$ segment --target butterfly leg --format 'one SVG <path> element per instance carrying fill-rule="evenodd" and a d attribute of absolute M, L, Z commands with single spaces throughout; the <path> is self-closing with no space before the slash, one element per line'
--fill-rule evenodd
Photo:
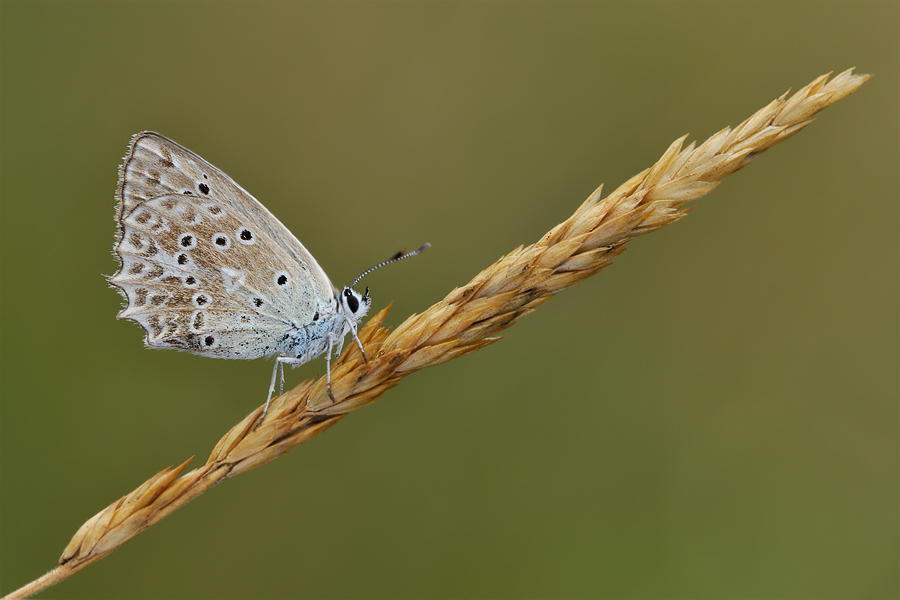
<path fill-rule="evenodd" d="M 326 353 L 326 369 L 327 393 L 333 404 L 337 402 L 333 395 L 331 388 L 331 379 L 330 366 L 332 351 L 334 345 L 333 341 L 332 332 L 327 332 L 328 347 Z"/>
<path fill-rule="evenodd" d="M 358 337 L 356 327 L 351 325 L 351 331 L 352 335 L 358 346 L 362 355 L 364 362 L 368 363 L 366 355 L 361 342 Z"/>
<path fill-rule="evenodd" d="M 280 372 L 281 387 L 279 395 L 283 395 L 284 375 L 284 363 L 295 365 L 302 364 L 297 359 L 289 357 L 278 356 L 276 360 L 265 406 L 261 416 L 255 425 L 254 429 L 260 426 L 266 415 L 275 389 L 276 382 L 279 378 L 278 376 Z"/>
<path fill-rule="evenodd" d="M 268 410 L 272 396 L 274 392 L 276 382 L 279 371 L 281 368 L 283 374 L 283 366 L 279 359 L 282 357 L 277 357 L 274 365 L 272 377 L 264 409 L 254 428 L 255 430 L 261 424 Z"/>

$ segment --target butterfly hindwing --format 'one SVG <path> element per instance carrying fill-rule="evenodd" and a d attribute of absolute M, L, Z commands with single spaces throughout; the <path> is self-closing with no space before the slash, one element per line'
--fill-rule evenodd
<path fill-rule="evenodd" d="M 109 282 L 122 290 L 129 303 L 119 317 L 137 321 L 146 329 L 148 346 L 178 348 L 210 356 L 229 358 L 253 358 L 277 353 L 286 331 L 313 319 L 314 313 L 329 311 L 334 289 L 321 267 L 288 230 L 257 201 L 221 171 L 188 150 L 158 134 L 146 132 L 135 136 L 121 169 L 118 191 L 116 252 L 122 266 Z"/>

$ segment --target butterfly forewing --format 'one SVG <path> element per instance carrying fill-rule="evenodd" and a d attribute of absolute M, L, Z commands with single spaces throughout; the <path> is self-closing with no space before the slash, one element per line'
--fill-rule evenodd
<path fill-rule="evenodd" d="M 178 348 L 210 356 L 229 358 L 253 358 L 277 353 L 290 327 L 312 321 L 315 313 L 332 311 L 331 305 L 319 306 L 320 301 L 333 302 L 333 287 L 325 273 L 299 241 L 257 201 L 221 171 L 188 150 L 158 134 L 146 132 L 135 136 L 120 172 L 117 213 L 118 225 L 116 251 L 122 266 L 109 282 L 122 290 L 129 304 L 118 316 L 137 321 L 146 329 L 148 346 Z"/>

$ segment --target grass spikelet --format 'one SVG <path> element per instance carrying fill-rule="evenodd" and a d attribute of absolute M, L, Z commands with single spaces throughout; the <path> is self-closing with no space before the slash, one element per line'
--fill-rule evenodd
<path fill-rule="evenodd" d="M 791 96 L 783 95 L 736 127 L 721 130 L 700 145 L 683 147 L 686 136 L 673 142 L 655 165 L 632 178 L 601 200 L 602 185 L 573 214 L 532 245 L 512 251 L 421 314 L 411 316 L 391 333 L 382 327 L 387 308 L 374 315 L 358 334 L 369 359 L 366 363 L 353 343 L 332 366 L 332 389 L 336 402 L 329 400 L 324 379 L 304 382 L 274 401 L 265 421 L 254 430 L 262 405 L 222 437 L 204 465 L 181 476 L 186 464 L 164 470 L 87 521 L 76 533 L 62 555 L 57 568 L 6 597 L 24 598 L 69 576 L 106 555 L 219 482 L 269 462 L 328 429 L 346 415 L 372 403 L 408 374 L 478 350 L 498 340 L 495 336 L 555 294 L 574 285 L 608 266 L 630 239 L 660 229 L 685 216 L 684 204 L 712 191 L 720 179 L 749 165 L 761 152 L 806 128 L 814 114 L 856 90 L 870 77 L 846 71 L 830 81 L 825 74 Z"/>

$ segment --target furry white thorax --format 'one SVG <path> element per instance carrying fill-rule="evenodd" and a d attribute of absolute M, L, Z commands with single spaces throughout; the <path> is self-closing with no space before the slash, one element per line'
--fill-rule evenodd
<path fill-rule="evenodd" d="M 330 360 L 331 350 L 336 357 L 341 353 L 346 335 L 351 332 L 356 337 L 357 325 L 366 315 L 371 305 L 371 300 L 368 295 L 368 289 L 364 296 L 351 288 L 345 287 L 341 292 L 336 294 L 330 306 L 324 311 L 332 314 L 324 314 L 312 322 L 304 325 L 295 324 L 292 330 L 286 335 L 283 343 L 276 348 L 276 353 L 285 359 L 292 359 L 283 361 L 295 367 L 304 364 L 326 352 L 330 352 L 326 358 Z"/>

